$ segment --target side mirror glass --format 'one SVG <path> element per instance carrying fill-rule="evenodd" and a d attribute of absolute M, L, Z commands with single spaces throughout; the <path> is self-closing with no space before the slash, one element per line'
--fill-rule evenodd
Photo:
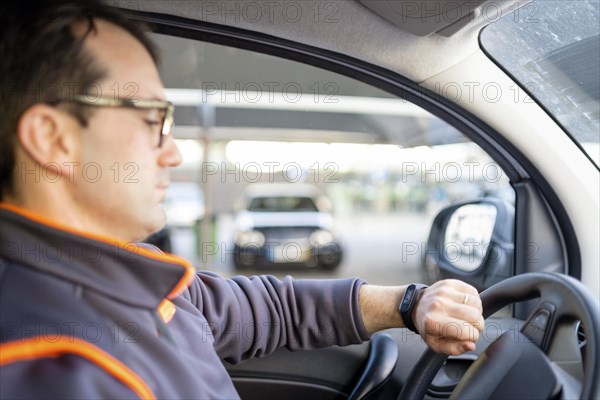
<path fill-rule="evenodd" d="M 512 275 L 514 259 L 514 206 L 506 201 L 495 198 L 485 198 L 454 204 L 442 210 L 434 219 L 427 244 L 427 251 L 423 263 L 424 281 L 430 284 L 440 279 L 459 279 L 471 284 L 479 290 L 483 290 Z"/>
<path fill-rule="evenodd" d="M 458 269 L 467 272 L 474 271 L 480 267 L 489 251 L 497 216 L 497 209 L 493 205 L 487 204 L 468 204 L 457 208 L 452 214 L 448 222 L 443 245 L 445 249 L 449 263 Z"/>

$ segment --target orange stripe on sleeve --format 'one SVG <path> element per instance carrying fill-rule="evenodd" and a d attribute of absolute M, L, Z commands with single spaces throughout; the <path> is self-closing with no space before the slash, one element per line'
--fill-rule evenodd
<path fill-rule="evenodd" d="M 25 340 L 21 340 L 0 344 L 0 367 L 13 362 L 26 361 L 47 357 L 58 357 L 65 354 L 75 354 L 92 362 L 120 381 L 132 390 L 142 399 L 157 399 L 145 382 L 134 372 L 121 362 L 100 348 L 80 339 L 64 336 L 60 336 L 57 341 L 53 336 L 53 342 L 41 341 L 36 337 Z"/>

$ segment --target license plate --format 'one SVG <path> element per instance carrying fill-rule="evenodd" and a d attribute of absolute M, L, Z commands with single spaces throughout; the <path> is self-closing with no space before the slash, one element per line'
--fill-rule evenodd
<path fill-rule="evenodd" d="M 307 261 L 310 257 L 310 249 L 299 245 L 295 243 L 289 243 L 284 245 L 273 246 L 270 255 L 270 261 L 276 263 L 301 263 Z"/>

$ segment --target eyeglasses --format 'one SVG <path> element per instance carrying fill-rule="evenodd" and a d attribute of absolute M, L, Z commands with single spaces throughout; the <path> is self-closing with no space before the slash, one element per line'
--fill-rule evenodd
<path fill-rule="evenodd" d="M 127 99 L 99 97 L 91 97 L 80 95 L 75 95 L 66 99 L 60 99 L 52 102 L 52 104 L 57 104 L 63 102 L 71 102 L 96 107 L 113 107 L 130 108 L 144 110 L 158 109 L 162 114 L 162 123 L 155 124 L 161 127 L 158 133 L 158 149 L 162 146 L 164 140 L 170 133 L 174 124 L 174 106 L 171 102 L 158 100 Z"/>

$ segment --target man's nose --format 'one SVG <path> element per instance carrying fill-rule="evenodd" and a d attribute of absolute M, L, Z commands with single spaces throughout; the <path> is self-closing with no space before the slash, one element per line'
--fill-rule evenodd
<path fill-rule="evenodd" d="M 182 156 L 176 144 L 172 134 L 168 135 L 160 149 L 159 164 L 165 166 L 174 167 L 182 163 Z"/>

